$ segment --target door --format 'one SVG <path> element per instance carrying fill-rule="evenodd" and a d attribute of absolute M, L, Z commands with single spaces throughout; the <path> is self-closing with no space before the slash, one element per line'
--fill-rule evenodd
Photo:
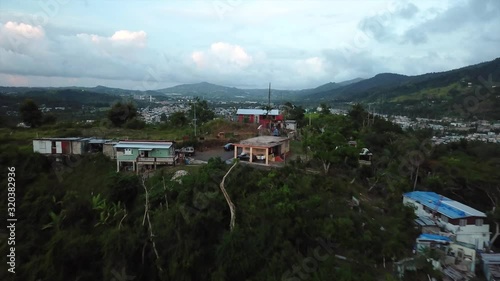
<path fill-rule="evenodd" d="M 62 153 L 65 154 L 70 154 L 70 143 L 69 141 L 65 141 L 61 143 L 62 149 Z"/>
<path fill-rule="evenodd" d="M 57 141 L 56 144 L 56 153 L 58 154 L 62 153 L 62 143 L 59 141 Z"/>

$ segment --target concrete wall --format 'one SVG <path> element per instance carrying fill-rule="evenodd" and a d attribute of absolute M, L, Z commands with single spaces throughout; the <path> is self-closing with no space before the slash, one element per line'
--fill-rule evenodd
<path fill-rule="evenodd" d="M 112 159 L 116 159 L 116 149 L 113 147 L 114 143 L 105 143 L 103 146 L 103 154 L 108 157 Z"/>
<path fill-rule="evenodd" d="M 79 155 L 84 154 L 85 151 L 84 150 L 85 143 L 84 143 L 80 141 L 72 141 L 71 144 L 71 154 Z"/>

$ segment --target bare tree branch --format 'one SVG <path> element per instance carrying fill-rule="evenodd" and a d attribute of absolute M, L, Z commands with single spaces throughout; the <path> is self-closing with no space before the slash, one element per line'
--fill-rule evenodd
<path fill-rule="evenodd" d="M 147 187 L 145 183 L 146 178 L 148 174 L 143 174 L 142 177 L 142 184 L 145 191 L 145 212 L 143 220 L 143 226 L 145 222 L 145 220 L 147 217 L 149 234 L 149 240 L 151 241 L 156 257 L 157 261 L 160 259 L 156 246 L 154 239 L 155 235 L 153 233 L 152 225 L 150 220 L 149 209 L 149 195 Z M 158 269 L 163 272 L 163 269 L 157 264 Z M 143 250 L 143 255 L 144 253 L 144 248 Z"/>
<path fill-rule="evenodd" d="M 225 198 L 230 209 L 231 216 L 230 223 L 230 231 L 234 230 L 236 214 L 235 213 L 235 206 L 231 200 L 224 186 L 224 183 L 226 178 L 232 170 L 238 163 L 238 161 L 235 161 L 235 162 L 232 166 L 224 176 L 220 184 L 220 188 Z"/>

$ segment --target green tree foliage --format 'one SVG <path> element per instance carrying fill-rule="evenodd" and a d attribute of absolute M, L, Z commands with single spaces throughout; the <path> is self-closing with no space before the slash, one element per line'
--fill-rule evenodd
<path fill-rule="evenodd" d="M 146 124 L 145 122 L 136 118 L 132 119 L 127 121 L 124 125 L 124 127 L 128 129 L 132 129 L 139 130 L 145 128 Z"/>
<path fill-rule="evenodd" d="M 43 115 L 38 106 L 34 101 L 30 99 L 26 99 L 21 105 L 19 111 L 23 122 L 29 126 L 34 127 L 39 127 L 42 123 L 42 119 Z"/>
<path fill-rule="evenodd" d="M 181 128 L 187 126 L 189 121 L 184 112 L 179 111 L 171 114 L 168 119 L 168 124 L 172 127 L 177 128 Z"/>
<path fill-rule="evenodd" d="M 230 212 L 219 185 L 229 166 L 219 158 L 211 159 L 206 165 L 185 168 L 190 172 L 179 181 L 170 180 L 177 167 L 160 170 L 146 180 L 144 189 L 141 178 L 134 174 L 115 173 L 116 163 L 101 155 L 85 156 L 62 172 L 54 170 L 55 162 L 18 145 L 6 136 L 0 142 L 0 170 L 14 165 L 19 172 L 16 177 L 16 190 L 18 225 L 16 255 L 24 259 L 16 265 L 16 277 L 20 280 L 114 280 L 118 275 L 143 280 L 393 280 L 391 262 L 410 256 L 412 247 L 418 234 L 413 226 L 415 215 L 412 209 L 402 205 L 401 194 L 412 189 L 416 173 L 415 166 L 406 166 L 414 151 L 421 151 L 426 135 L 418 132 L 381 131 L 391 127 L 385 124 L 362 126 L 355 117 L 330 115 L 320 117 L 305 131 L 303 145 L 310 148 L 314 158 L 304 163 L 294 163 L 281 169 L 259 169 L 246 165 L 238 165 L 225 180 L 225 187 L 236 207 L 236 224 L 233 231 L 229 231 Z M 433 190 L 489 213 L 490 225 L 499 222 L 498 190 L 500 149 L 494 144 L 469 142 L 430 148 L 419 165 L 417 188 Z M 373 165 L 363 169 L 372 169 L 372 173 L 360 173 L 355 160 L 360 147 L 375 148 Z M 319 176 L 313 163 L 330 163 L 335 172 Z M 352 139 L 358 141 L 358 147 L 348 147 L 347 142 Z M 7 204 L 0 204 L 0 212 L 7 213 Z M 0 245 L 0 252 L 7 252 L 7 243 Z M 0 198 L 7 198 L 6 189 L 1 189 Z M 7 280 L 4 270 L 0 275 L 0 280 Z M 8 185 L 5 177 L 0 177 L 1 184 Z M 382 268 L 385 260 L 388 268 Z"/>
<path fill-rule="evenodd" d="M 190 104 L 190 109 L 188 113 L 189 118 L 194 118 L 194 111 L 196 111 L 196 117 L 198 124 L 202 124 L 209 121 L 214 119 L 215 115 L 214 111 L 210 108 L 206 100 L 200 100 L 197 96 L 194 101 Z"/>
<path fill-rule="evenodd" d="M 50 114 L 46 114 L 43 116 L 43 120 L 42 123 L 45 124 L 49 124 L 47 125 L 54 124 L 57 122 L 57 118 L 56 115 L 49 113 Z"/>
<path fill-rule="evenodd" d="M 323 115 L 327 115 L 331 114 L 330 110 L 331 108 L 328 104 L 324 103 L 321 103 L 320 106 L 320 114 Z"/>
<path fill-rule="evenodd" d="M 127 103 L 117 102 L 112 107 L 108 112 L 108 118 L 112 123 L 113 125 L 117 127 L 121 127 L 123 125 L 128 121 L 135 119 L 137 116 L 137 110 L 135 106 L 130 102 Z"/>
<path fill-rule="evenodd" d="M 305 117 L 305 109 L 301 106 L 297 106 L 287 101 L 284 105 L 284 111 L 285 119 L 288 120 L 295 120 L 300 128 L 304 126 L 305 126 L 306 122 Z"/>

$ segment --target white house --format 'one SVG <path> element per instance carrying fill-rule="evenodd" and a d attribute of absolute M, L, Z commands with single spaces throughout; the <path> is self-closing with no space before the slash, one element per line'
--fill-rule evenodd
<path fill-rule="evenodd" d="M 486 248 L 489 244 L 490 238 L 490 230 L 489 225 L 484 223 L 486 214 L 461 203 L 448 198 L 433 192 L 415 191 L 403 194 L 403 203 L 414 207 L 417 216 L 428 216 L 433 218 L 444 231 L 449 232 L 455 235 L 456 241 L 474 245 L 478 249 Z"/>

